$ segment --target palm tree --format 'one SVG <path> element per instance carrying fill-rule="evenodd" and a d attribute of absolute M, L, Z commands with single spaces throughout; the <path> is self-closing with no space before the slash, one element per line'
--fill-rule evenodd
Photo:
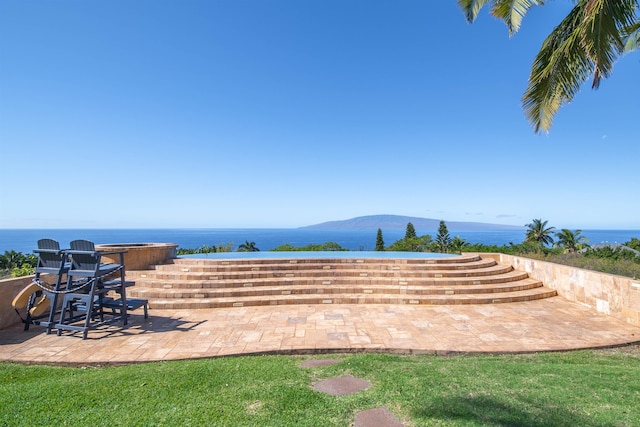
<path fill-rule="evenodd" d="M 582 230 L 577 230 L 574 232 L 568 229 L 563 229 L 559 232 L 555 233 L 558 240 L 555 245 L 560 247 L 564 247 L 566 252 L 571 253 L 575 253 L 581 250 L 588 245 L 588 240 L 585 236 L 581 236 Z"/>
<path fill-rule="evenodd" d="M 543 221 L 540 219 L 533 219 L 532 223 L 524 225 L 527 227 L 525 242 L 537 242 L 541 246 L 553 244 L 554 240 L 551 235 L 555 229 L 554 227 L 547 227 L 548 220 Z"/>
<path fill-rule="evenodd" d="M 261 250 L 256 247 L 256 246 L 255 242 L 244 241 L 246 242 L 238 246 L 238 252 L 256 252 Z"/>
<path fill-rule="evenodd" d="M 457 236 L 452 239 L 450 245 L 452 253 L 453 252 L 460 253 L 464 247 L 464 246 L 468 246 L 469 244 L 466 240 L 461 238 L 460 236 Z"/>
<path fill-rule="evenodd" d="M 597 89 L 602 79 L 609 76 L 618 57 L 625 52 L 636 50 L 640 44 L 640 0 L 576 0 L 573 8 L 568 14 L 545 39 L 536 57 L 530 73 L 529 83 L 522 100 L 525 114 L 536 132 L 544 131 L 548 132 L 552 124 L 553 118 L 561 106 L 572 101 L 583 83 L 592 75 L 592 88 Z M 519 30 L 523 18 L 531 7 L 544 4 L 545 0 L 458 0 L 458 4 L 465 14 L 467 21 L 472 22 L 476 19 L 481 8 L 487 4 L 491 4 L 491 14 L 505 22 L 511 35 Z"/>

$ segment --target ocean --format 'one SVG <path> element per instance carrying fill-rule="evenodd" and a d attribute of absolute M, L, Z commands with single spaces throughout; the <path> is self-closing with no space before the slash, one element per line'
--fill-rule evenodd
<path fill-rule="evenodd" d="M 215 246 L 222 244 L 232 243 L 234 250 L 245 241 L 253 242 L 262 252 L 286 244 L 297 246 L 335 242 L 345 248 L 352 250 L 371 250 L 375 249 L 376 231 L 368 230 L 341 230 L 335 231 L 300 229 L 0 229 L 0 254 L 10 250 L 26 253 L 31 253 L 36 248 L 37 240 L 44 238 L 51 238 L 59 241 L 62 248 L 68 247 L 70 241 L 78 239 L 90 240 L 97 244 L 120 243 L 146 243 L 155 242 L 176 243 L 182 248 L 196 248 L 204 245 Z M 459 236 L 470 243 L 481 243 L 489 245 L 521 244 L 525 236 L 525 231 L 461 231 L 449 230 L 451 237 Z M 583 230 L 582 235 L 588 238 L 590 244 L 605 243 L 624 243 L 633 237 L 640 238 L 640 230 Z M 383 238 L 386 246 L 404 237 L 404 230 L 391 230 L 387 231 L 383 231 Z M 435 238 L 438 231 L 415 230 L 418 235 L 428 234 Z"/>

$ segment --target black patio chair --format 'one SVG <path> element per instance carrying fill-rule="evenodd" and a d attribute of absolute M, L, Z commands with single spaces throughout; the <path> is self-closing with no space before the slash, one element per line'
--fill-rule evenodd
<path fill-rule="evenodd" d="M 102 254 L 108 254 L 96 250 L 94 243 L 86 240 L 75 240 L 70 243 L 71 249 L 64 252 L 70 257 L 71 264 L 67 274 L 67 285 L 62 304 L 62 308 L 59 321 L 55 326 L 59 336 L 63 330 L 82 332 L 83 339 L 87 338 L 88 330 L 98 326 L 104 321 L 104 308 L 102 304 L 102 298 L 111 290 L 121 291 L 126 285 L 124 278 L 124 263 L 102 263 Z M 118 272 L 120 273 L 118 279 L 111 278 Z M 98 324 L 94 322 L 97 317 L 101 318 Z M 126 319 L 126 309 L 124 315 L 123 323 Z"/>
<path fill-rule="evenodd" d="M 46 327 L 46 334 L 50 333 L 55 321 L 55 316 L 58 312 L 59 294 L 63 292 L 66 285 L 65 276 L 70 267 L 66 253 L 60 249 L 59 243 L 52 239 L 40 239 L 37 243 L 38 248 L 33 251 L 39 256 L 32 283 L 23 289 L 14 299 L 12 303 L 16 311 L 25 325 L 23 330 L 28 331 L 30 324 L 38 324 Z M 53 276 L 56 280 L 44 280 L 47 275 Z M 21 310 L 25 310 L 25 318 L 21 314 Z M 46 318 L 46 321 L 40 320 Z"/>

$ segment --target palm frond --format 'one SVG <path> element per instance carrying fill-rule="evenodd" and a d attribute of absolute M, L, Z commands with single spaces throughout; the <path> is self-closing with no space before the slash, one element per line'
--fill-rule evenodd
<path fill-rule="evenodd" d="M 635 15 L 635 8 L 636 0 L 587 0 L 585 5 L 584 12 L 584 19 L 581 25 L 582 29 L 582 44 L 589 57 L 594 64 L 592 88 L 598 88 L 602 78 L 609 77 L 613 69 L 613 65 L 624 48 L 624 44 L 621 30 L 633 23 Z"/>
<path fill-rule="evenodd" d="M 624 51 L 626 53 L 636 50 L 640 47 L 640 22 L 636 22 L 636 23 L 630 26 L 623 29 L 623 37 L 625 38 Z"/>
<path fill-rule="evenodd" d="M 534 61 L 529 79 L 529 85 L 523 97 L 523 108 L 526 116 L 533 126 L 536 133 L 542 130 L 549 132 L 554 116 L 562 105 L 572 100 L 579 90 L 581 85 L 588 77 L 594 68 L 593 62 L 588 55 L 582 45 L 582 26 L 585 5 L 584 1 L 578 3 L 567 16 L 551 33 L 545 40 Z"/>
<path fill-rule="evenodd" d="M 505 22 L 508 28 L 510 37 L 519 30 L 522 20 L 528 11 L 532 6 L 543 5 L 545 0 L 496 0 L 491 14 Z"/>
<path fill-rule="evenodd" d="M 465 15 L 466 20 L 470 23 L 474 22 L 478 15 L 482 7 L 484 7 L 486 4 L 496 0 L 458 0 L 458 5 L 462 10 Z"/>

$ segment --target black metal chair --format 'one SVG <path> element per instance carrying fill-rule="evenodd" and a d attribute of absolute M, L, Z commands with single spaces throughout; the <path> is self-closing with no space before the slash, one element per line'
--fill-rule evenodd
<path fill-rule="evenodd" d="M 58 311 L 59 295 L 64 292 L 66 285 L 65 276 L 70 267 L 65 251 L 61 250 L 58 242 L 52 239 L 40 239 L 37 243 L 38 248 L 34 250 L 38 257 L 38 262 L 32 283 L 23 289 L 14 299 L 12 303 L 16 311 L 25 325 L 23 330 L 28 331 L 30 324 L 38 324 L 46 327 L 46 334 L 50 333 L 55 322 L 54 318 Z M 45 275 L 55 276 L 55 283 L 50 280 L 43 280 Z M 20 311 L 25 309 L 25 317 L 23 318 Z M 39 320 L 44 318 L 48 320 Z"/>
<path fill-rule="evenodd" d="M 64 252 L 70 257 L 71 264 L 67 274 L 67 285 L 62 304 L 62 308 L 59 321 L 55 326 L 59 336 L 63 330 L 82 332 L 82 338 L 86 339 L 89 329 L 96 327 L 104 322 L 104 308 L 102 304 L 102 299 L 109 291 L 114 290 L 122 293 L 126 285 L 123 259 L 118 263 L 102 263 L 102 256 L 107 253 L 95 250 L 94 243 L 86 240 L 75 240 L 70 243 L 71 249 Z M 122 318 L 122 322 L 126 324 L 126 307 L 117 318 L 114 314 L 112 321 Z M 100 322 L 95 324 L 96 317 L 100 317 Z M 120 273 L 117 278 L 111 279 L 116 273 Z"/>

